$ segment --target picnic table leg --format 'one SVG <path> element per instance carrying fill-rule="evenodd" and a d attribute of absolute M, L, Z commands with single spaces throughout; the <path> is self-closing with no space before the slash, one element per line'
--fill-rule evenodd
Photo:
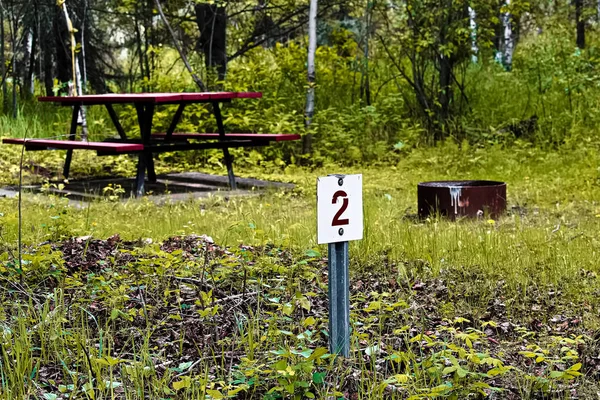
<path fill-rule="evenodd" d="M 145 131 L 142 137 L 143 142 L 146 147 L 150 145 L 154 108 L 154 104 L 149 104 L 146 106 L 145 119 L 145 126 L 144 124 Z M 147 150 L 146 155 L 145 164 L 147 169 L 148 177 L 149 182 L 155 183 L 157 179 L 155 171 L 153 156 L 152 152 L 148 151 Z"/>
<path fill-rule="evenodd" d="M 140 153 L 138 159 L 138 160 L 135 189 L 135 197 L 142 197 L 145 193 L 145 183 L 146 161 L 145 163 L 146 157 L 146 153 Z"/>
<path fill-rule="evenodd" d="M 136 179 L 136 197 L 142 196 L 144 193 L 144 182 L 146 170 L 147 169 L 149 182 L 156 183 L 156 175 L 154 167 L 153 156 L 150 151 L 144 151 L 139 155 Z M 154 104 L 143 105 L 141 104 L 136 104 L 136 108 L 142 141 L 145 146 L 149 146 L 150 142 L 152 125 L 152 121 L 154 110 Z"/>
<path fill-rule="evenodd" d="M 232 158 L 227 147 L 223 147 L 223 152 L 228 174 L 229 185 L 231 190 L 235 190 L 237 189 L 233 167 L 232 162 Z M 212 102 L 213 109 L 215 116 L 216 121 L 221 140 L 224 140 L 225 136 L 225 132 L 222 117 L 219 106 L 218 102 Z"/>
<path fill-rule="evenodd" d="M 75 140 L 78 122 L 78 118 L 80 109 L 80 105 L 76 103 L 73 107 L 71 124 L 69 136 L 69 140 Z M 68 179 L 70 171 L 70 167 L 72 159 L 73 149 L 69 149 L 67 152 L 63 169 L 63 173 L 64 179 Z"/>
<path fill-rule="evenodd" d="M 179 105 L 177 110 L 168 129 L 166 133 L 165 140 L 166 141 L 170 140 L 172 137 L 173 132 L 174 132 L 183 112 L 185 108 L 186 103 L 183 103 Z"/>
<path fill-rule="evenodd" d="M 127 136 L 122 126 L 119 121 L 118 117 L 114 109 L 111 104 L 106 104 L 105 106 L 114 125 L 119 135 L 122 140 L 126 140 Z"/>
<path fill-rule="evenodd" d="M 145 164 L 147 168 L 149 182 L 154 183 L 158 180 L 157 179 L 154 164 L 153 157 L 152 153 L 148 152 L 150 153 L 146 153 L 146 157 Z"/>

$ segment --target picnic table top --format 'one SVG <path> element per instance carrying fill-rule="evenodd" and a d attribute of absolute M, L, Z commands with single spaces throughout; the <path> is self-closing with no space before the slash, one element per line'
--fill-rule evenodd
<path fill-rule="evenodd" d="M 195 93 L 146 93 L 124 94 L 105 94 L 93 95 L 71 96 L 52 96 L 38 97 L 38 101 L 43 102 L 52 102 L 64 105 L 72 105 L 76 104 L 85 105 L 105 104 L 128 103 L 157 103 L 172 104 L 190 102 L 203 102 L 219 100 L 229 100 L 241 98 L 261 98 L 263 93 L 257 92 L 197 92 Z"/>

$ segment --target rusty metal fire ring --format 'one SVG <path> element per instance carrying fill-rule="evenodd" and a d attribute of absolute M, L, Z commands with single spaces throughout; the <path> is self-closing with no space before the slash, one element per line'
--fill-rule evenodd
<path fill-rule="evenodd" d="M 438 215 L 447 217 L 453 220 L 460 217 L 485 217 L 496 219 L 506 211 L 506 183 L 497 181 L 475 180 L 467 180 L 463 181 L 443 181 L 423 182 L 418 184 L 418 213 L 421 218 Z"/>

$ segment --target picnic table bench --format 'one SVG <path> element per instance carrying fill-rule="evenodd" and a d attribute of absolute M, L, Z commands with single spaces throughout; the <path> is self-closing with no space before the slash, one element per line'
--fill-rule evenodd
<path fill-rule="evenodd" d="M 300 140 L 300 135 L 292 134 L 226 133 L 220 108 L 220 103 L 229 102 L 234 99 L 250 99 L 263 97 L 261 93 L 251 92 L 204 92 L 202 93 L 156 93 L 88 95 L 64 97 L 51 96 L 37 98 L 42 102 L 52 102 L 59 105 L 72 107 L 71 125 L 68 140 L 5 138 L 2 143 L 23 145 L 28 150 L 52 150 L 56 149 L 67 150 L 63 174 L 66 180 L 69 174 L 73 150 L 94 150 L 100 155 L 138 154 L 138 160 L 135 187 L 136 196 L 144 195 L 144 185 L 146 174 L 150 182 L 156 182 L 156 174 L 154 168 L 154 154 L 184 150 L 211 149 L 222 149 L 227 169 L 230 188 L 235 191 L 236 185 L 231 156 L 228 149 L 238 147 L 266 146 L 273 142 Z M 99 142 L 75 141 L 81 106 L 104 105 L 119 136 Z M 186 133 L 174 132 L 187 104 L 211 103 L 217 126 L 217 133 Z M 140 131 L 140 138 L 131 138 L 125 132 L 113 107 L 114 104 L 133 104 L 136 109 Z M 152 131 L 152 125 L 155 107 L 175 103 L 178 107 L 166 132 L 156 133 Z"/>

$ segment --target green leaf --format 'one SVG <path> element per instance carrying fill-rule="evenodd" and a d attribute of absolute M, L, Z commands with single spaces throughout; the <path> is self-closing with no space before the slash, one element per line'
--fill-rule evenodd
<path fill-rule="evenodd" d="M 293 394 L 295 390 L 295 386 L 292 382 L 291 384 L 285 385 L 284 386 L 285 389 L 288 393 Z"/>
<path fill-rule="evenodd" d="M 283 307 L 283 313 L 288 316 L 292 314 L 293 310 L 293 305 L 290 303 L 286 303 Z"/>
<path fill-rule="evenodd" d="M 564 376 L 564 372 L 562 371 L 551 371 L 550 376 L 550 378 L 562 378 Z"/>
<path fill-rule="evenodd" d="M 178 391 L 182 389 L 191 387 L 191 379 L 188 377 L 186 377 L 181 380 L 182 381 L 173 382 L 172 385 L 174 389 L 174 390 Z"/>
<path fill-rule="evenodd" d="M 327 354 L 329 350 L 324 347 L 317 347 L 312 353 L 308 359 L 309 361 L 314 360 L 323 356 Z"/>
<path fill-rule="evenodd" d="M 313 373 L 313 383 L 318 384 L 322 384 L 324 383 L 324 379 L 326 375 L 326 373 L 324 372 L 317 372 Z"/>
<path fill-rule="evenodd" d="M 194 362 L 187 362 L 183 363 L 180 363 L 178 367 L 172 368 L 169 370 L 180 373 L 183 372 L 189 368 L 193 363 Z"/>
<path fill-rule="evenodd" d="M 505 368 L 498 367 L 494 368 L 493 368 L 488 371 L 487 374 L 488 375 L 492 377 L 502 374 L 508 370 L 503 369 Z"/>
<path fill-rule="evenodd" d="M 303 351 L 298 353 L 300 355 L 305 358 L 309 358 L 311 355 L 313 351 L 312 349 L 307 349 Z"/>
<path fill-rule="evenodd" d="M 224 396 L 219 390 L 215 390 L 207 389 L 206 392 L 206 394 L 210 396 L 214 399 L 223 399 L 224 397 Z"/>
<path fill-rule="evenodd" d="M 459 368 L 456 366 L 448 366 L 450 367 L 446 367 L 442 372 L 443 375 L 449 374 L 454 372 Z"/>
<path fill-rule="evenodd" d="M 581 369 L 582 365 L 582 363 L 578 363 L 576 364 L 575 364 L 568 369 L 569 372 L 575 371 L 579 371 Z"/>
<path fill-rule="evenodd" d="M 380 348 L 378 345 L 374 345 L 368 347 L 364 349 L 366 355 L 370 356 L 374 355 L 379 354 L 380 350 Z"/>
<path fill-rule="evenodd" d="M 310 249 L 305 252 L 305 256 L 313 258 L 319 257 L 321 256 L 320 252 L 316 251 L 317 250 Z"/>
<path fill-rule="evenodd" d="M 287 361 L 284 359 L 282 359 L 275 364 L 274 367 L 275 370 L 282 371 L 286 370 L 287 366 Z"/>
<path fill-rule="evenodd" d="M 308 311 L 310 311 L 311 306 L 310 301 L 308 298 L 304 297 L 302 297 L 299 301 L 302 308 Z"/>
<path fill-rule="evenodd" d="M 533 352 L 529 351 L 521 351 L 518 353 L 528 358 L 533 358 L 537 357 L 537 354 Z"/>
<path fill-rule="evenodd" d="M 119 387 L 123 385 L 122 384 L 121 382 L 113 381 L 105 381 L 105 385 L 106 389 L 114 389 Z"/>

